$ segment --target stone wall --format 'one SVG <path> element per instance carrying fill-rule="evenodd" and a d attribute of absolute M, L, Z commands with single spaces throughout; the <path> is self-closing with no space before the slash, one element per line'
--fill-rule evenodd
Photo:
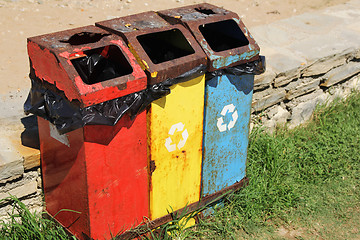
<path fill-rule="evenodd" d="M 41 212 L 43 208 L 42 193 L 42 187 L 41 180 L 40 167 L 39 166 L 33 169 L 27 170 L 22 174 L 12 178 L 6 179 L 1 181 L 0 186 L 0 199 L 4 199 L 9 197 L 10 195 L 15 196 L 21 200 L 32 212 L 34 211 Z M 7 215 L 12 211 L 12 201 L 3 201 L 0 205 L 0 219 L 7 219 Z"/>
<path fill-rule="evenodd" d="M 329 103 L 337 97 L 345 97 L 350 94 L 352 90 L 360 90 L 360 49 L 350 48 L 338 54 L 334 54 L 317 60 L 310 64 L 306 65 L 302 65 L 289 71 L 276 74 L 270 69 L 266 73 L 255 78 L 253 102 L 252 105 L 252 112 L 253 122 L 262 124 L 271 131 L 278 125 L 282 125 L 286 124 L 287 127 L 293 128 L 309 120 L 318 104 Z"/>

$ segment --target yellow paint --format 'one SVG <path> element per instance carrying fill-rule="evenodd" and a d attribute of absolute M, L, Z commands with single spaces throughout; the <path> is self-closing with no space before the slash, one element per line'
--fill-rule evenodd
<path fill-rule="evenodd" d="M 189 81 L 175 85 L 171 87 L 171 93 L 167 96 L 153 102 L 148 113 L 148 138 L 149 156 L 150 160 L 155 162 L 155 169 L 150 178 L 150 215 L 153 220 L 165 215 L 169 212 L 177 210 L 195 202 L 199 201 L 200 195 L 201 162 L 202 158 L 203 117 L 204 99 L 204 87 L 205 79 L 204 75 Z M 183 139 L 185 129 L 189 135 L 183 147 L 181 143 Z M 171 129 L 173 125 L 178 127 L 171 136 Z M 166 148 L 166 141 L 170 136 L 171 144 Z M 176 131 L 183 127 L 181 131 Z"/>
<path fill-rule="evenodd" d="M 144 65 L 145 67 L 146 65 L 146 69 L 149 69 L 149 67 L 146 61 L 144 60 L 142 60 L 142 62 Z"/>
<path fill-rule="evenodd" d="M 151 77 L 154 78 L 157 76 L 158 72 L 154 71 L 156 72 L 152 72 L 151 75 Z"/>
<path fill-rule="evenodd" d="M 129 43 L 128 46 L 130 50 L 131 54 L 132 53 L 139 64 L 141 66 L 142 70 L 146 70 L 147 69 L 145 65 L 143 63 L 141 59 L 134 49 L 132 45 Z"/>

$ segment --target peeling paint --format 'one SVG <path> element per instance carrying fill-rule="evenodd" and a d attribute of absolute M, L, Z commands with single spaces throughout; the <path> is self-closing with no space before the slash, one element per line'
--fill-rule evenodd
<path fill-rule="evenodd" d="M 253 50 L 249 52 L 245 52 L 239 55 L 231 55 L 227 57 L 216 56 L 217 58 L 213 60 L 212 66 L 217 69 L 223 67 L 225 67 L 237 62 L 244 60 L 248 60 L 254 57 L 259 54 L 259 50 Z"/>
<path fill-rule="evenodd" d="M 70 53 L 66 51 L 61 53 L 58 55 L 67 59 L 69 59 L 70 55 Z"/>
<path fill-rule="evenodd" d="M 84 46 L 86 47 L 76 48 L 75 47 L 73 51 L 75 52 L 78 52 L 86 50 L 90 50 L 92 48 L 88 46 Z"/>
<path fill-rule="evenodd" d="M 147 69 L 146 67 L 139 56 L 136 52 L 131 44 L 129 42 L 128 46 L 131 52 L 134 56 L 138 63 L 144 71 Z"/>
<path fill-rule="evenodd" d="M 142 62 L 146 68 L 147 69 L 149 69 L 149 67 L 146 61 L 144 60 L 142 60 Z"/>
<path fill-rule="evenodd" d="M 49 34 L 45 37 L 41 36 L 28 38 L 28 52 L 31 63 L 32 72 L 35 78 L 48 82 L 56 87 L 59 91 L 63 91 L 66 97 L 69 101 L 76 100 L 80 100 L 81 108 L 120 97 L 145 89 L 147 85 L 147 79 L 146 75 L 137 62 L 134 56 L 121 38 L 115 35 L 111 35 L 106 32 L 106 36 L 100 41 L 74 46 L 70 44 L 64 44 L 64 49 L 53 49 L 51 46 L 81 30 L 78 29 L 74 30 L 68 30 Z M 101 48 L 107 49 L 112 44 L 119 48 L 131 66 L 132 72 L 129 74 L 90 85 L 84 83 L 70 60 L 74 58 L 85 56 L 84 51 Z M 103 30 L 94 26 L 83 27 L 88 32 L 104 32 Z"/>
<path fill-rule="evenodd" d="M 152 72 L 151 75 L 151 77 L 155 78 L 157 76 L 158 72 L 154 71 L 156 72 Z"/>

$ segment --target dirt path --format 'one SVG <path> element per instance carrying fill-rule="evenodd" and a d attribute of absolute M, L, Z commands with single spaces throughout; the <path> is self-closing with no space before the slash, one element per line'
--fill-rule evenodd
<path fill-rule="evenodd" d="M 91 25 L 98 21 L 131 14 L 152 10 L 160 10 L 203 2 L 196 0 L 158 0 L 154 1 L 146 0 L 104 0 L 102 1 L 90 0 L 0 0 L 0 23 L 1 29 L 0 52 L 0 73 L 1 79 L 0 96 L 2 95 L 3 100 L 24 88 L 30 88 L 30 82 L 28 78 L 29 66 L 26 48 L 26 38 L 38 35 L 87 25 Z M 266 1 L 254 0 L 229 0 L 223 1 L 215 0 L 205 1 L 234 11 L 242 17 L 245 24 L 250 28 L 257 25 L 264 24 L 284 18 L 310 11 L 346 2 L 348 0 L 304 0 L 300 1 L 292 0 L 270 0 Z"/>

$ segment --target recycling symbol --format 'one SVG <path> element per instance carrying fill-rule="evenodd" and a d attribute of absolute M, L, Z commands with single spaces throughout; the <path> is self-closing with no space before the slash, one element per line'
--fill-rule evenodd
<path fill-rule="evenodd" d="M 187 129 L 184 130 L 184 126 L 185 126 L 183 123 L 179 122 L 179 123 L 172 125 L 169 131 L 169 135 L 170 135 L 174 135 L 175 131 L 180 132 L 182 131 L 182 138 L 177 145 L 174 143 L 172 143 L 172 141 L 171 136 L 167 137 L 165 141 L 165 146 L 169 152 L 175 151 L 177 147 L 180 150 L 185 144 L 189 135 Z"/>
<path fill-rule="evenodd" d="M 234 127 L 237 121 L 238 117 L 238 114 L 236 109 L 235 111 L 235 106 L 232 104 L 231 104 L 224 106 L 224 107 L 221 112 L 221 117 L 217 119 L 217 126 L 220 132 L 225 132 L 223 131 L 229 130 Z M 231 113 L 232 113 L 232 119 L 228 124 L 224 123 L 224 119 L 223 118 L 228 112 Z"/>

